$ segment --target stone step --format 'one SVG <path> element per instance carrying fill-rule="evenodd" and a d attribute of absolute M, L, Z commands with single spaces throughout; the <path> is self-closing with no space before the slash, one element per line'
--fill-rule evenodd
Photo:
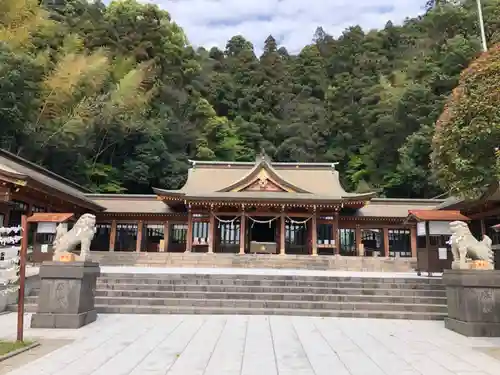
<path fill-rule="evenodd" d="M 296 293 L 327 295 L 385 295 L 404 296 L 427 297 L 446 297 L 446 290 L 404 289 L 364 288 L 343 288 L 288 286 L 274 287 L 276 286 L 259 286 L 237 285 L 184 285 L 137 284 L 100 284 L 96 289 L 100 291 L 115 290 L 131 291 L 162 292 L 174 291 L 177 292 L 202 292 L 225 293 Z"/>
<path fill-rule="evenodd" d="M 399 289 L 436 290 L 445 290 L 443 286 L 439 285 L 419 284 L 380 282 L 353 282 L 343 281 L 339 282 L 335 281 L 320 281 L 288 280 L 271 280 L 263 279 L 255 280 L 233 279 L 153 279 L 131 278 L 125 278 L 121 279 L 99 279 L 97 285 L 98 289 L 107 285 L 133 284 L 160 285 L 220 285 L 231 285 L 258 286 L 281 287 L 308 287 L 329 288 L 333 289 L 342 288 Z"/>
<path fill-rule="evenodd" d="M 116 306 L 124 307 L 117 312 L 140 313 L 183 313 L 246 314 L 279 314 L 282 310 L 284 315 L 291 314 L 321 316 L 344 316 L 387 317 L 409 319 L 441 319 L 447 315 L 446 297 L 442 295 L 438 297 L 419 296 L 414 294 L 422 291 L 395 289 L 389 290 L 373 290 L 374 293 L 383 292 L 387 294 L 363 294 L 366 290 L 360 289 L 361 293 L 355 294 L 346 294 L 354 290 L 338 289 L 338 294 L 328 293 L 321 294 L 315 293 L 285 293 L 279 288 L 274 292 L 267 292 L 251 293 L 238 290 L 234 293 L 197 290 L 191 292 L 183 291 L 133 290 L 122 290 L 116 289 L 97 289 L 96 294 L 96 305 L 99 312 L 117 313 Z M 38 296 L 27 296 L 25 306 L 25 312 L 36 312 Z M 406 293 L 414 293 L 407 295 L 394 295 L 401 292 Z M 17 306 L 9 306 L 9 310 L 15 311 Z M 156 309 L 150 311 L 144 308 Z M 344 313 L 349 310 L 352 314 Z M 323 311 L 328 312 L 323 315 Z"/>
<path fill-rule="evenodd" d="M 214 273 L 210 271 L 185 273 L 155 272 L 148 269 L 147 273 L 104 273 L 98 278 L 96 290 L 96 310 L 102 313 L 154 313 L 177 314 L 181 313 L 214 314 L 272 314 L 321 316 L 380 317 L 410 319 L 441 319 L 447 315 L 446 294 L 441 279 L 391 276 L 381 277 L 371 277 L 329 276 L 288 271 L 282 273 L 264 274 L 260 271 L 250 274 L 240 271 L 242 273 Z M 25 310 L 29 312 L 36 311 L 39 291 L 35 288 L 26 299 Z M 15 305 L 8 308 L 12 310 L 17 309 Z"/>
<path fill-rule="evenodd" d="M 98 313 L 131 314 L 214 314 L 237 315 L 280 315 L 303 316 L 337 317 L 356 318 L 404 319 L 409 320 L 442 320 L 447 316 L 447 312 L 434 312 L 436 313 L 405 311 L 347 310 L 329 310 L 307 309 L 280 309 L 258 308 L 228 308 L 196 306 L 154 306 L 154 307 L 142 305 L 96 305 L 96 309 Z M 37 304 L 25 304 L 25 313 L 35 313 L 37 308 Z M 8 311 L 17 312 L 17 305 L 8 305 Z"/>
<path fill-rule="evenodd" d="M 263 300 L 308 301 L 351 302 L 397 303 L 420 304 L 431 304 L 446 305 L 446 297 L 392 296 L 394 295 L 357 295 L 335 294 L 316 294 L 294 293 L 256 293 L 240 292 L 236 293 L 218 292 L 205 292 L 201 291 L 189 292 L 167 291 L 141 291 L 119 290 L 96 290 L 96 296 L 101 297 L 118 297 L 172 299 L 200 299 Z"/>
<path fill-rule="evenodd" d="M 430 313 L 447 311 L 446 305 L 426 304 L 383 303 L 361 302 L 296 301 L 278 300 L 280 301 L 258 300 L 207 299 L 185 298 L 181 299 L 173 298 L 143 298 L 121 297 L 96 297 L 95 304 L 111 306 L 115 305 L 175 306 L 208 307 L 247 308 L 290 309 L 345 310 L 351 310 L 404 311 L 423 312 Z"/>
<path fill-rule="evenodd" d="M 100 289 L 96 290 L 96 297 L 121 297 L 144 298 L 151 298 L 160 299 L 165 298 L 186 299 L 212 299 L 253 300 L 277 300 L 300 301 L 314 301 L 319 302 L 323 301 L 338 302 L 359 302 L 390 303 L 429 304 L 446 305 L 446 296 L 428 296 L 381 294 L 348 294 L 343 290 L 339 290 L 338 293 L 321 294 L 313 293 L 293 293 L 280 291 L 274 292 L 229 292 L 225 291 L 221 292 L 201 291 L 202 290 L 188 291 L 167 291 L 145 290 L 121 290 L 111 289 L 107 290 Z M 25 297 L 25 304 L 37 303 L 38 296 L 33 295 Z"/>
<path fill-rule="evenodd" d="M 328 255 L 321 255 L 314 257 L 307 255 L 250 255 L 228 254 L 165 253 L 101 252 L 92 251 L 91 256 L 92 260 L 97 261 L 102 265 L 125 266 L 175 267 L 232 268 L 260 268 L 329 270 L 392 272 L 405 272 L 412 271 L 416 266 L 416 258 L 356 257 L 347 257 Z"/>
<path fill-rule="evenodd" d="M 132 279 L 149 280 L 229 280 L 239 280 L 258 281 L 263 280 L 316 282 L 334 282 L 341 283 L 345 282 L 364 283 L 387 283 L 443 286 L 442 279 L 438 278 L 395 277 L 352 277 L 330 276 L 317 276 L 276 274 L 275 275 L 263 274 L 205 274 L 191 273 L 177 274 L 173 273 L 157 274 L 153 273 L 149 274 L 143 273 L 138 273 L 134 274 L 128 273 L 103 273 L 98 279 L 102 281 L 111 280 L 128 280 Z"/>
<path fill-rule="evenodd" d="M 336 317 L 359 318 L 403 319 L 412 320 L 443 320 L 447 315 L 447 313 L 439 312 L 434 313 L 403 311 L 352 310 L 327 310 L 282 308 L 278 309 L 266 308 L 245 308 L 241 307 L 237 308 L 195 306 L 160 306 L 116 305 L 112 306 L 106 305 L 96 305 L 96 309 L 98 313 L 146 314 L 214 314 L 237 315 L 279 315 L 302 316 Z"/>

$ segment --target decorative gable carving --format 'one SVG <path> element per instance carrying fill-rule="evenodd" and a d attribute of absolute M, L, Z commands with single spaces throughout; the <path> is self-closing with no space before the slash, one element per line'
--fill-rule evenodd
<path fill-rule="evenodd" d="M 281 192 L 286 191 L 281 188 L 281 187 L 277 185 L 272 181 L 268 179 L 259 179 L 241 190 L 239 191 L 258 191 L 277 192 Z"/>
<path fill-rule="evenodd" d="M 302 193 L 310 193 L 283 179 L 273 167 L 269 158 L 263 152 L 261 155 L 257 156 L 255 165 L 244 177 L 230 185 L 218 191 L 221 192 L 231 192 L 254 191 L 287 192 Z"/>
<path fill-rule="evenodd" d="M 255 178 L 249 183 L 244 184 L 243 186 L 238 186 L 232 190 L 236 192 L 251 191 L 256 191 L 279 192 L 291 192 L 292 190 L 286 188 L 271 178 L 266 170 L 267 169 L 262 168 L 257 174 Z"/>

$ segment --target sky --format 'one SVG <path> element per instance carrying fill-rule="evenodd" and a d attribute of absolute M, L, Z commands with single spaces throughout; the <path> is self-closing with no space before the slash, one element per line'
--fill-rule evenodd
<path fill-rule="evenodd" d="M 183 28 L 191 44 L 206 47 L 218 46 L 223 49 L 228 39 L 235 35 L 242 35 L 253 43 L 257 51 L 261 50 L 264 41 L 271 33 L 281 46 L 285 46 L 291 54 L 297 52 L 304 46 L 310 43 L 317 27 L 322 26 L 326 32 L 336 37 L 349 26 L 360 24 L 364 29 L 381 28 L 389 20 L 399 24 L 407 17 L 413 17 L 421 13 L 426 0 L 141 0 L 145 2 L 155 3 L 170 13 L 173 20 Z"/>

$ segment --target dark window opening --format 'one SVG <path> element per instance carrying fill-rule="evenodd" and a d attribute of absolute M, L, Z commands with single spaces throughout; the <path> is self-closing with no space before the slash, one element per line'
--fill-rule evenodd
<path fill-rule="evenodd" d="M 117 224 L 116 235 L 115 247 L 115 251 L 135 251 L 137 242 L 138 226 L 137 224 Z"/>
<path fill-rule="evenodd" d="M 411 257 L 411 239 L 410 230 L 406 229 L 388 229 L 389 245 L 389 257 Z"/>

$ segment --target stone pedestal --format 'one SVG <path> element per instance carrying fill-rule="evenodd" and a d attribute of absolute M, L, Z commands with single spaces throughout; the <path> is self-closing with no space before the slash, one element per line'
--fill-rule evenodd
<path fill-rule="evenodd" d="M 40 268 L 41 285 L 37 313 L 32 316 L 31 328 L 79 328 L 95 321 L 97 316 L 94 304 L 97 278 L 100 274 L 100 268 L 98 263 L 87 261 L 83 262 L 44 262 Z"/>
<path fill-rule="evenodd" d="M 488 270 L 444 270 L 443 281 L 446 287 L 448 310 L 448 318 L 445 319 L 445 327 L 449 329 L 469 337 L 500 337 L 500 271 Z"/>

